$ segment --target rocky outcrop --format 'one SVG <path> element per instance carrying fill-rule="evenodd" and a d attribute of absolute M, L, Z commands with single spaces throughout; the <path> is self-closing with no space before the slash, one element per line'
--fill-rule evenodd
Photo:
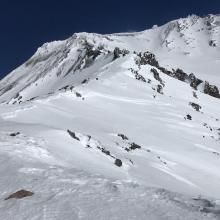
<path fill-rule="evenodd" d="M 123 141 L 124 140 L 128 140 L 128 137 L 126 135 L 122 134 L 118 134 L 118 137 L 121 137 Z"/>
<path fill-rule="evenodd" d="M 139 65 L 146 65 L 148 64 L 152 66 L 158 67 L 159 65 L 158 61 L 156 59 L 155 55 L 147 51 L 148 52 L 140 53 L 137 55 L 138 57 L 137 61 L 136 59 L 136 64 Z"/>
<path fill-rule="evenodd" d="M 20 135 L 20 132 L 17 132 L 9 134 L 9 136 L 14 137 Z"/>
<path fill-rule="evenodd" d="M 138 71 L 131 68 L 129 70 L 133 73 L 136 79 L 145 83 L 147 82 L 145 78 L 145 77 L 138 73 Z"/>
<path fill-rule="evenodd" d="M 101 50 L 99 49 L 93 49 L 95 48 L 91 45 L 87 44 L 86 47 L 86 51 L 87 49 L 86 54 L 88 58 L 92 58 L 94 60 L 101 54 Z"/>
<path fill-rule="evenodd" d="M 192 120 L 192 116 L 188 114 L 186 115 L 186 119 L 191 120 Z"/>
<path fill-rule="evenodd" d="M 97 150 L 106 156 L 112 159 L 113 159 L 115 165 L 119 167 L 122 166 L 122 160 L 119 159 L 114 155 L 104 146 L 100 143 L 101 142 L 96 140 L 89 135 L 86 135 L 78 133 L 71 131 L 68 129 L 67 131 L 70 136 L 74 139 L 78 141 L 86 148 L 92 150 Z M 119 134 L 118 136 L 126 139 L 126 136 L 124 136 Z"/>
<path fill-rule="evenodd" d="M 157 86 L 157 92 L 161 94 L 163 94 L 163 88 L 160 84 L 158 85 Z"/>
<path fill-rule="evenodd" d="M 113 60 L 115 60 L 122 56 L 124 56 L 130 53 L 128 50 L 123 49 L 121 50 L 120 48 L 116 47 L 113 52 Z"/>
<path fill-rule="evenodd" d="M 159 81 L 162 86 L 165 86 L 164 82 L 162 80 L 159 75 L 158 71 L 156 69 L 152 68 L 151 71 L 153 74 L 154 78 L 158 81 Z"/>
<path fill-rule="evenodd" d="M 154 67 L 156 67 L 154 68 L 152 68 L 151 71 L 154 75 L 154 78 L 160 82 L 163 86 L 162 82 L 163 83 L 160 77 L 159 78 L 159 74 L 157 71 L 155 68 L 159 70 L 163 73 L 179 80 L 183 82 L 189 83 L 192 88 L 196 90 L 201 83 L 203 83 L 203 81 L 195 76 L 193 73 L 189 74 L 185 73 L 182 69 L 179 68 L 175 70 L 170 71 L 165 68 L 160 66 L 159 63 L 156 58 L 155 55 L 149 52 L 143 52 L 145 53 L 141 53 L 137 54 L 136 64 L 140 67 L 142 65 L 150 65 Z M 205 82 L 204 89 L 204 93 L 216 98 L 220 98 L 219 90 L 217 86 L 213 85 L 211 85 L 207 82 Z M 136 78 L 141 78 L 137 75 L 138 73 L 136 72 Z"/>
<path fill-rule="evenodd" d="M 190 102 L 189 105 L 193 107 L 196 111 L 200 111 L 201 107 L 200 105 L 192 102 Z"/>
<path fill-rule="evenodd" d="M 216 47 L 217 46 L 214 40 L 210 40 L 209 42 L 209 46 L 214 47 Z"/>
<path fill-rule="evenodd" d="M 82 94 L 78 93 L 80 92 L 75 92 L 77 98 L 78 97 L 82 97 Z"/>
<path fill-rule="evenodd" d="M 122 165 L 122 161 L 119 159 L 115 159 L 115 165 L 119 167 L 123 166 Z"/>
<path fill-rule="evenodd" d="M 141 149 L 141 146 L 133 142 L 133 143 L 130 144 L 129 150 Z"/>
<path fill-rule="evenodd" d="M 219 90 L 217 86 L 213 85 L 211 85 L 207 82 L 205 82 L 204 87 L 204 93 L 214 97 L 216 98 L 220 98 Z"/>
<path fill-rule="evenodd" d="M 196 77 L 192 72 L 190 75 L 189 73 L 189 82 L 191 87 L 195 89 L 197 89 L 198 85 L 200 85 L 203 81 L 197 78 Z"/>
<path fill-rule="evenodd" d="M 102 51 L 100 49 L 96 48 L 94 48 L 94 46 L 86 42 L 85 47 L 86 51 L 84 59 L 85 61 L 84 60 L 85 65 L 84 67 L 86 68 L 90 66 L 99 55 L 101 55 Z"/>
<path fill-rule="evenodd" d="M 67 131 L 69 135 L 73 138 L 78 141 L 80 141 L 80 139 L 76 136 L 75 132 L 73 132 L 68 129 Z"/>
<path fill-rule="evenodd" d="M 179 69 L 173 70 L 173 74 L 175 78 L 181 81 L 186 82 L 188 80 L 188 76 L 183 70 L 178 68 Z"/>
<path fill-rule="evenodd" d="M 173 77 L 173 72 L 170 71 L 163 67 L 159 66 L 156 68 L 158 69 L 163 73 L 169 76 Z"/>
<path fill-rule="evenodd" d="M 34 195 L 34 193 L 30 191 L 24 190 L 23 189 L 18 191 L 14 193 L 13 193 L 6 198 L 5 199 L 5 200 L 14 199 L 12 198 L 17 199 L 21 199 L 26 197 L 30 197 L 30 196 Z"/>

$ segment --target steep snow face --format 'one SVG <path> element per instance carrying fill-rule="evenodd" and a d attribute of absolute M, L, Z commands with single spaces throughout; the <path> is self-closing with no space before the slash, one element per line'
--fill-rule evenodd
<path fill-rule="evenodd" d="M 0 201 L 0 219 L 11 219 L 16 215 L 20 219 L 135 219 L 211 219 L 218 219 L 220 215 L 219 190 L 220 174 L 220 97 L 218 87 L 220 80 L 214 69 L 219 67 L 218 58 L 219 43 L 218 39 L 219 17 L 211 15 L 205 18 L 194 16 L 171 22 L 161 27 L 157 27 L 143 32 L 105 35 L 83 33 L 77 34 L 66 40 L 45 44 L 25 63 L 0 82 L 0 160 L 2 164 L 0 171 L 1 179 L 0 190 L 2 198 L 6 198 L 12 193 L 22 189 L 31 190 L 34 194 L 30 197 L 19 201 L 15 200 Z M 202 65 L 213 72 L 208 73 L 202 72 Z M 194 74 L 190 74 L 194 67 Z M 143 52 L 148 50 L 154 53 Z"/>
<path fill-rule="evenodd" d="M 88 73 L 88 72 L 92 74 L 95 70 L 106 63 L 110 61 L 105 51 L 92 50 L 92 46 L 89 45 L 85 40 L 81 38 L 74 37 L 62 42 L 55 42 L 48 44 L 43 45 L 36 53 L 33 57 L 20 67 L 14 71 L 1 81 L 1 89 L 0 93 L 2 93 L 1 99 L 6 99 L 18 96 L 19 92 L 23 94 L 26 100 L 37 96 L 44 95 L 50 92 L 53 92 L 67 85 L 67 84 L 72 78 L 72 83 L 75 84 L 79 83 L 83 78 L 83 74 L 76 74 L 75 78 L 74 73 L 79 72 L 84 68 L 89 67 L 91 63 L 95 58 L 96 62 L 91 69 L 88 69 L 84 72 Z M 98 55 L 98 59 L 96 59 Z"/>

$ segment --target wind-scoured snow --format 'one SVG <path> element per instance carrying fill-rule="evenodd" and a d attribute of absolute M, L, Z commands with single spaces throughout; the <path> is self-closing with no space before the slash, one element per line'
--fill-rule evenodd
<path fill-rule="evenodd" d="M 203 18 L 192 16 L 138 33 L 128 33 L 105 35 L 79 33 L 64 41 L 59 41 L 45 44 L 37 50 L 34 56 L 0 82 L 0 159 L 1 163 L 0 174 L 0 218 L 5 220 L 14 219 L 30 220 L 41 219 L 129 219 L 175 220 L 214 219 L 220 219 L 220 170 L 220 97 L 218 89 L 220 85 L 219 64 L 219 38 L 220 16 L 209 15 Z M 29 190 L 35 194 L 27 198 L 3 200 L 20 189 Z M 152 53 L 138 53 L 149 51 Z"/>

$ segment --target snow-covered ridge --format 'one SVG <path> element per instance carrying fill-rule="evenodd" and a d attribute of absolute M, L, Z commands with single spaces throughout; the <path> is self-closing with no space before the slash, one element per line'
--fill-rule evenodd
<path fill-rule="evenodd" d="M 27 89 L 29 87 L 35 87 L 30 90 L 36 90 L 36 85 L 43 84 L 47 84 L 47 92 L 53 92 L 59 88 L 58 84 L 61 84 L 60 88 L 64 86 L 65 77 L 68 73 L 77 71 L 77 67 L 85 55 L 85 50 L 89 44 L 94 50 L 98 49 L 102 55 L 97 58 L 105 63 L 110 61 L 110 55 L 116 47 L 131 51 L 142 52 L 149 51 L 155 54 L 161 65 L 171 70 L 179 68 L 190 74 L 193 72 L 196 76 L 204 81 L 208 81 L 212 84 L 220 85 L 218 71 L 220 64 L 219 42 L 220 16 L 209 15 L 203 18 L 193 15 L 186 18 L 173 21 L 166 24 L 160 27 L 137 33 L 130 33 L 103 35 L 90 33 L 81 33 L 75 34 L 67 40 L 47 43 L 40 47 L 34 55 L 24 64 L 4 78 L 0 83 L 0 101 L 7 101 L 16 96 L 17 93 Z M 39 94 L 34 95 L 30 98 Z"/>

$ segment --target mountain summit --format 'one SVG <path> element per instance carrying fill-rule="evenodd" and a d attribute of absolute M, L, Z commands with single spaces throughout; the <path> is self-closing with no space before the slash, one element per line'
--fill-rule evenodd
<path fill-rule="evenodd" d="M 116 47 L 122 50 L 127 50 L 131 53 L 136 52 L 136 53 L 149 51 L 155 55 L 161 65 L 170 70 L 179 68 L 190 74 L 193 73 L 204 81 L 208 81 L 212 84 L 216 84 L 216 86 L 220 86 L 219 74 L 220 58 L 220 40 L 219 36 L 220 30 L 220 16 L 209 15 L 203 18 L 193 15 L 186 18 L 173 21 L 162 26 L 141 32 L 105 35 L 86 33 L 81 33 L 75 34 L 67 40 L 47 43 L 40 47 L 34 55 L 24 64 L 12 72 L 0 82 L 0 101 L 8 101 L 19 93 L 24 93 L 27 99 L 50 92 L 53 92 L 68 84 L 76 84 L 82 80 L 87 73 L 91 74 L 112 61 L 113 53 Z"/>

